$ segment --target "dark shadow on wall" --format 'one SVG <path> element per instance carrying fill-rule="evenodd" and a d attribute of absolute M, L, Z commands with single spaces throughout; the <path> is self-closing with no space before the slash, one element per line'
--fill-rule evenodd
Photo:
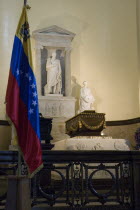
<path fill-rule="evenodd" d="M 48 54 L 47 49 L 44 47 L 45 48 L 41 49 L 41 94 L 44 95 L 44 86 L 45 86 L 47 82 L 47 78 L 46 65 Z"/>
<path fill-rule="evenodd" d="M 76 102 L 75 107 L 76 113 L 78 111 L 79 107 L 79 101 L 80 91 L 81 87 L 77 81 L 76 77 L 74 76 L 71 77 L 72 83 L 72 96 L 76 98 L 77 99 Z"/>

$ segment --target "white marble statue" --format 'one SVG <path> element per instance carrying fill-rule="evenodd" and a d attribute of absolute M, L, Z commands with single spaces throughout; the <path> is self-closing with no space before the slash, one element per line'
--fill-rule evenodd
<path fill-rule="evenodd" d="M 47 83 L 44 88 L 45 95 L 50 94 L 61 94 L 62 84 L 62 74 L 61 69 L 60 60 L 56 59 L 56 51 L 53 51 L 51 56 L 47 59 L 46 67 L 47 75 Z"/>
<path fill-rule="evenodd" d="M 80 91 L 80 107 L 78 113 L 82 112 L 86 110 L 94 110 L 93 104 L 95 100 L 91 92 L 90 88 L 87 87 L 87 83 L 85 80 L 83 83 L 83 86 Z"/>

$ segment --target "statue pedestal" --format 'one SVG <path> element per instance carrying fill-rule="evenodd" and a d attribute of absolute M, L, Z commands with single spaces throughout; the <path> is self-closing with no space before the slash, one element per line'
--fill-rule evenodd
<path fill-rule="evenodd" d="M 54 142 L 57 141 L 64 139 L 68 137 L 65 133 L 65 121 L 74 116 L 75 116 L 75 103 L 76 99 L 73 97 L 67 97 L 57 94 L 49 94 L 46 96 L 39 96 L 39 112 L 42 113 L 43 117 L 48 118 L 53 118 L 52 123 L 52 130 L 51 134 Z"/>
<path fill-rule="evenodd" d="M 58 117 L 56 118 L 61 117 L 70 118 L 74 116 L 75 114 L 75 101 L 76 101 L 74 97 L 65 97 L 61 95 L 53 94 L 48 94 L 48 96 L 39 96 L 39 111 L 42 113 L 43 117 L 49 118 L 49 117 L 53 118 Z"/>

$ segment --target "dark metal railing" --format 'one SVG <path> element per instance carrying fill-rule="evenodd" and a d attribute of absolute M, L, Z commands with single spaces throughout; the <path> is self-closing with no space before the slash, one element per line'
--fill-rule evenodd
<path fill-rule="evenodd" d="M 0 151 L 0 209 L 5 209 L 6 197 L 7 197 L 8 181 L 8 177 L 6 176 L 11 175 L 15 175 L 17 173 L 18 165 L 18 152 L 16 151 Z"/>
<path fill-rule="evenodd" d="M 140 151 L 43 151 L 44 168 L 38 173 L 34 177 L 31 181 L 31 197 L 33 210 L 38 205 L 45 204 L 45 209 L 52 209 L 58 207 L 58 209 L 94 209 L 99 210 L 103 209 L 110 210 L 116 209 L 127 210 L 140 210 Z M 5 177 L 9 174 L 16 174 L 18 169 L 19 157 L 18 152 L 4 151 L 6 152 L 0 152 L 0 183 L 3 177 Z M 6 198 L 6 192 L 2 195 L 0 195 L 0 206 L 4 205 Z"/>
<path fill-rule="evenodd" d="M 49 207 L 63 206 L 72 208 L 82 208 L 87 209 L 91 207 L 96 207 L 100 209 L 130 209 L 137 209 L 139 202 L 135 194 L 138 189 L 138 184 L 140 187 L 140 181 L 134 176 L 137 170 L 139 174 L 140 166 L 139 164 L 140 160 L 140 152 L 136 151 L 129 152 L 113 151 L 44 151 L 43 155 L 44 163 L 44 168 L 36 175 L 32 181 L 32 206 L 40 204 L 45 204 Z M 138 183 L 136 188 L 135 183 Z M 136 166 L 138 167 L 136 170 Z"/>

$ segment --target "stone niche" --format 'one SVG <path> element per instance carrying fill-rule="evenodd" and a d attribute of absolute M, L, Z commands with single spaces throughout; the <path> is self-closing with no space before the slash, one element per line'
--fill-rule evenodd
<path fill-rule="evenodd" d="M 52 131 L 52 135 L 55 141 L 61 140 L 66 137 L 65 130 L 65 121 L 75 115 L 75 98 L 71 96 L 71 70 L 70 63 L 71 43 L 75 35 L 75 34 L 71 32 L 61 28 L 57 26 L 52 26 L 47 28 L 34 31 L 32 36 L 35 41 L 35 74 L 37 82 L 38 93 L 39 103 L 39 110 L 43 115 L 45 117 L 49 117 L 53 118 Z M 52 92 L 45 93 L 45 87 L 49 85 L 49 74 L 46 67 L 48 65 L 47 61 L 52 59 L 53 51 L 56 55 L 56 59 L 58 62 L 60 67 L 61 87 L 58 92 L 53 92 L 54 89 L 52 87 Z"/>

